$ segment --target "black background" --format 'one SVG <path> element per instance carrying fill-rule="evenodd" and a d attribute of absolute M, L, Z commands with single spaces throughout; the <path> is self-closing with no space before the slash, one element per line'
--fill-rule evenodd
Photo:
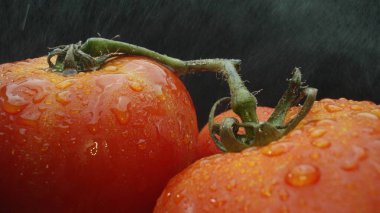
<path fill-rule="evenodd" d="M 182 59 L 217 58 L 239 58 L 243 60 L 241 73 L 251 91 L 263 90 L 258 95 L 259 105 L 274 106 L 286 86 L 286 79 L 295 65 L 301 67 L 308 84 L 319 89 L 318 99 L 326 97 L 334 98 L 345 97 L 351 99 L 380 102 L 380 41 L 380 0 L 308 0 L 220 0 L 216 1 L 190 0 L 165 1 L 161 0 L 110 0 L 106 1 L 94 0 L 77 1 L 73 0 L 60 1 L 42 0 L 0 0 L 0 63 L 36 57 L 47 54 L 47 47 L 71 43 L 101 34 L 104 38 L 111 38 L 117 35 L 122 36 L 119 40 L 140 45 L 165 54 Z M 205 73 L 182 77 L 191 94 L 198 113 L 199 126 L 204 124 L 212 104 L 219 98 L 228 95 L 227 87 L 221 78 L 211 73 Z"/>

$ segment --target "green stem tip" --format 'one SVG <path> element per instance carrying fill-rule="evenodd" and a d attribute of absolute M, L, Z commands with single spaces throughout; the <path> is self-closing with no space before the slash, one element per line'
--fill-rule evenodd
<path fill-rule="evenodd" d="M 316 98 L 317 91 L 316 89 L 303 86 L 301 82 L 301 71 L 297 68 L 294 69 L 292 78 L 290 79 L 288 88 L 283 95 L 275 108 L 274 112 L 266 122 L 259 122 L 256 112 L 257 101 L 254 95 L 245 86 L 238 73 L 240 67 L 241 61 L 236 59 L 205 59 L 185 61 L 155 52 L 151 50 L 131 44 L 102 38 L 90 38 L 83 44 L 80 42 L 68 45 L 63 45 L 53 48 L 49 53 L 47 58 L 49 66 L 53 71 L 60 72 L 64 75 L 71 75 L 81 72 L 92 71 L 98 69 L 109 60 L 120 55 L 136 55 L 149 57 L 167 66 L 179 75 L 197 72 L 209 71 L 220 73 L 225 77 L 229 86 L 231 97 L 221 99 L 214 104 L 209 115 L 209 128 L 211 137 L 215 143 L 222 151 L 228 152 L 238 152 L 248 147 L 255 146 L 263 146 L 280 138 L 296 127 L 299 122 L 303 119 L 310 110 Z M 215 112 L 218 105 L 228 100 L 232 109 L 241 119 L 241 122 L 234 118 L 224 118 L 221 123 L 214 123 Z M 305 96 L 305 100 L 301 109 L 298 113 L 291 121 L 284 123 L 286 114 L 290 108 L 296 104 Z M 239 134 L 239 128 L 244 128 L 245 134 Z M 51 61 L 54 56 L 56 56 L 55 64 Z"/>

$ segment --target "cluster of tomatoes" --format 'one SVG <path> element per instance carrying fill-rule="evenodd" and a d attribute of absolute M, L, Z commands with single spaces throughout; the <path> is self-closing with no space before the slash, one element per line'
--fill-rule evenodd
<path fill-rule="evenodd" d="M 0 65 L 0 212 L 212 212 L 377 212 L 380 208 L 380 106 L 368 101 L 361 101 L 324 99 L 316 102 L 308 115 L 295 129 L 281 139 L 261 148 L 249 148 L 239 153 L 221 153 L 212 142 L 207 126 L 199 133 L 193 103 L 184 85 L 167 67 L 149 58 L 133 56 L 120 56 L 95 71 L 65 76 L 46 70 L 47 64 L 45 57 Z M 257 110 L 260 121 L 266 120 L 274 109 L 259 106 Z M 235 115 L 229 111 L 220 115 L 215 120 Z M 297 111 L 295 107 L 286 115 L 289 120 Z"/>

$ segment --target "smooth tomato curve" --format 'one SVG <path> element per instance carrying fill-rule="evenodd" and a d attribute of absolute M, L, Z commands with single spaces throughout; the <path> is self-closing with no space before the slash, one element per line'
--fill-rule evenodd
<path fill-rule="evenodd" d="M 98 71 L 82 73 L 67 77 L 47 70 L 46 56 L 45 57 L 0 65 L 0 189 L 1 211 L 66 211 L 112 212 L 116 211 L 139 212 L 148 212 L 152 210 L 156 199 L 170 177 L 198 158 L 196 139 L 198 133 L 195 111 L 190 96 L 181 81 L 167 68 L 152 60 L 142 57 L 121 57 L 111 61 Z"/>
<path fill-rule="evenodd" d="M 260 148 L 249 148 L 239 153 L 218 154 L 199 160 L 170 180 L 157 203 L 154 213 L 209 212 L 342 212 L 348 213 L 355 212 L 371 213 L 377 212 L 380 206 L 380 106 L 366 101 L 359 102 L 342 98 L 338 100 L 326 99 L 315 103 L 311 111 L 292 132 L 270 145 Z M 206 136 L 198 138 L 202 144 L 212 139 Z M 296 114 L 295 107 L 288 115 L 288 119 Z"/>

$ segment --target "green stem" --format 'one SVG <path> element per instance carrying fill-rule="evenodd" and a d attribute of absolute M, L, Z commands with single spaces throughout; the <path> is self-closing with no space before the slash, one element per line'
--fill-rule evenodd
<path fill-rule="evenodd" d="M 178 75 L 187 74 L 193 72 L 206 71 L 218 72 L 223 69 L 223 66 L 226 59 L 215 59 L 193 60 L 185 61 L 165 55 L 156 52 L 143 47 L 123 42 L 117 41 L 101 38 L 90 38 L 82 45 L 80 49 L 84 52 L 92 56 L 97 57 L 109 53 L 121 53 L 131 55 L 136 55 L 145 56 L 151 58 L 172 68 Z M 231 59 L 227 61 L 229 61 L 233 64 L 236 69 L 239 69 L 240 64 L 240 60 L 235 60 Z"/>

